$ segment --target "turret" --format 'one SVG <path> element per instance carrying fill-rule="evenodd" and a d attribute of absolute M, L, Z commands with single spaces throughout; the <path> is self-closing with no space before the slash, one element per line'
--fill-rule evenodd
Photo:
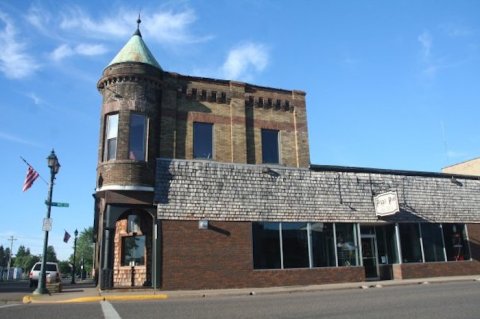
<path fill-rule="evenodd" d="M 103 75 L 96 85 L 103 97 L 100 128 L 101 128 L 98 154 L 97 179 L 97 190 L 119 190 L 152 191 L 154 186 L 155 159 L 158 154 L 158 125 L 153 125 L 158 121 L 161 99 L 161 90 L 163 71 L 143 40 L 139 27 L 140 22 L 139 18 L 137 28 L 130 39 L 103 71 Z"/>

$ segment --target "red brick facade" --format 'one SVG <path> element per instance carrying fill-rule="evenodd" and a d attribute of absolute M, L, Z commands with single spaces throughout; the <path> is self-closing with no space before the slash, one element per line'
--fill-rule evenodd
<path fill-rule="evenodd" d="M 363 281 L 365 276 L 363 267 L 351 267 L 303 269 L 268 270 L 253 270 L 252 237 L 252 227 L 250 222 L 211 222 L 208 230 L 199 230 L 197 221 L 162 221 L 162 289 L 203 289 L 300 285 Z"/>

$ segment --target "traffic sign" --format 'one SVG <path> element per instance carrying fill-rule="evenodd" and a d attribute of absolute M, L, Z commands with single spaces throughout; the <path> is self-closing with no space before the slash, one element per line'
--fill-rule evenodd
<path fill-rule="evenodd" d="M 50 231 L 52 230 L 52 226 L 53 220 L 50 218 L 44 218 L 43 220 L 43 224 L 42 231 Z"/>

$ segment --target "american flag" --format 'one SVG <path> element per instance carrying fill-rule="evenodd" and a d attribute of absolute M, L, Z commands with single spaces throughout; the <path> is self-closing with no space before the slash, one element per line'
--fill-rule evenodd
<path fill-rule="evenodd" d="M 34 182 L 39 176 L 39 175 L 33 168 L 29 166 L 27 172 L 27 173 L 23 186 L 23 192 L 24 192 L 30 188 Z"/>
<path fill-rule="evenodd" d="M 69 240 L 71 236 L 65 229 L 64 239 L 62 240 L 66 243 L 68 243 Z"/>

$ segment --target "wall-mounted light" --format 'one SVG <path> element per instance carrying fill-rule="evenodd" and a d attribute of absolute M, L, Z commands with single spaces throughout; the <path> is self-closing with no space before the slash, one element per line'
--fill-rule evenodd
<path fill-rule="evenodd" d="M 198 227 L 199 229 L 204 230 L 208 229 L 209 224 L 208 220 L 199 220 Z"/>

